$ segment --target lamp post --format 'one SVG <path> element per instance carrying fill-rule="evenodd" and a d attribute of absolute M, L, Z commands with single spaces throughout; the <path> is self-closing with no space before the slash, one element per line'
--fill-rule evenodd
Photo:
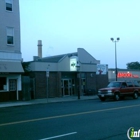
<path fill-rule="evenodd" d="M 78 86 L 79 84 L 78 91 L 78 99 L 80 99 L 81 89 L 81 81 L 80 68 L 80 64 L 79 63 L 76 65 L 78 73 L 77 74 L 78 79 L 79 77 L 79 81 Z"/>
<path fill-rule="evenodd" d="M 115 43 L 115 68 L 116 80 L 117 82 L 117 72 L 118 74 L 117 67 L 117 55 L 116 44 L 120 39 L 121 38 L 116 38 L 116 40 L 113 39 L 115 38 L 111 38 L 111 41 Z"/>
<path fill-rule="evenodd" d="M 46 90 L 46 91 L 47 97 L 46 95 L 47 99 L 47 103 L 48 101 L 48 84 L 49 72 L 49 68 L 47 66 L 46 73 L 47 83 L 46 87 L 47 85 Z"/>

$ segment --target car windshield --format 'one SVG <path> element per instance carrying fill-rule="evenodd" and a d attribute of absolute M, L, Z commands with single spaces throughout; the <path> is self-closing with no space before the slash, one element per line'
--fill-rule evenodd
<path fill-rule="evenodd" d="M 120 87 L 121 85 L 121 83 L 119 82 L 112 82 L 108 84 L 110 85 L 106 86 L 110 88 L 111 87 Z"/>

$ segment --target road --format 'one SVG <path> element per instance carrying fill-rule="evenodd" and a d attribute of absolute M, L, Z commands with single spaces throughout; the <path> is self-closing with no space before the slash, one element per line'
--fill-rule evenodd
<path fill-rule="evenodd" d="M 127 131 L 130 127 L 134 127 L 135 131 L 138 131 L 140 128 L 140 98 L 136 100 L 130 98 L 120 101 L 113 101 L 109 100 L 102 103 L 99 99 L 91 100 L 79 101 L 56 103 L 42 104 L 25 106 L 4 108 L 0 108 L 0 140 L 49 140 L 47 139 L 56 140 L 128 140 L 127 135 Z"/>

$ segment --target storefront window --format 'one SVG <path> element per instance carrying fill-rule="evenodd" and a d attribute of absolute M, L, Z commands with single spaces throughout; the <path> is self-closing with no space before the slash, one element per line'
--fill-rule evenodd
<path fill-rule="evenodd" d="M 6 77 L 0 77 L 0 90 L 5 90 L 6 82 Z"/>

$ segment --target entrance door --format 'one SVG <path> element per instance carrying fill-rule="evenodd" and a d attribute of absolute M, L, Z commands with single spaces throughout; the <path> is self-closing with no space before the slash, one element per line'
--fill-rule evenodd
<path fill-rule="evenodd" d="M 61 86 L 62 96 L 73 95 L 74 93 L 74 86 L 73 88 L 74 83 L 74 79 L 62 79 L 61 82 Z"/>
<path fill-rule="evenodd" d="M 69 90 L 69 80 L 64 80 L 64 95 L 70 95 Z"/>

